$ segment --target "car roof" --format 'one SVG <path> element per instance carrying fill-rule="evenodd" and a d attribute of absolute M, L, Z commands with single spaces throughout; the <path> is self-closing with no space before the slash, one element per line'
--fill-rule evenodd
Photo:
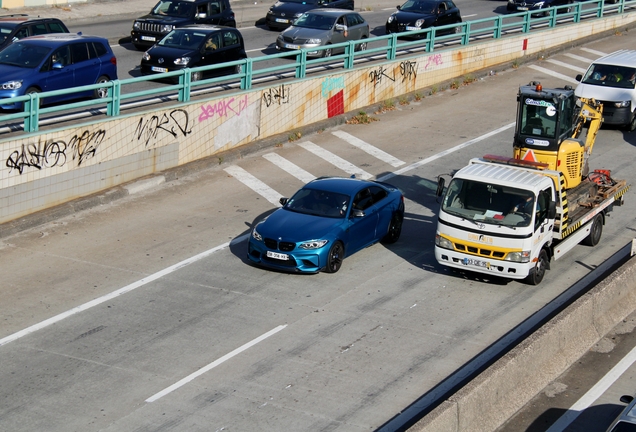
<path fill-rule="evenodd" d="M 11 14 L 9 15 L 0 15 L 0 22 L 4 27 L 17 26 L 26 22 L 31 22 L 35 23 L 38 22 L 57 21 L 61 21 L 56 18 L 46 18 L 29 16 L 28 14 Z"/>
<path fill-rule="evenodd" d="M 107 42 L 107 39 L 99 36 L 95 36 L 69 33 L 51 33 L 49 34 L 37 35 L 21 39 L 14 43 L 35 43 L 46 46 L 57 46 L 60 42 L 81 41 L 94 41 Z"/>
<path fill-rule="evenodd" d="M 366 186 L 375 185 L 379 185 L 379 183 L 362 179 L 339 177 L 321 177 L 309 182 L 306 186 L 306 188 L 320 190 L 332 191 L 351 195 Z"/>
<path fill-rule="evenodd" d="M 628 50 L 624 49 L 612 53 L 602 57 L 592 63 L 598 64 L 602 64 L 619 66 L 636 67 L 636 50 Z"/>
<path fill-rule="evenodd" d="M 209 32 L 222 30 L 227 29 L 238 31 L 237 29 L 233 27 L 216 25 L 208 24 L 189 24 L 187 25 L 180 26 L 174 29 L 176 30 L 181 29 L 194 29 Z"/>

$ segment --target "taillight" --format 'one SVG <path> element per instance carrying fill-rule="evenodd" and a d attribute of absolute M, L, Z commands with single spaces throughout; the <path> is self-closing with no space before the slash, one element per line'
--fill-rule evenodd
<path fill-rule="evenodd" d="M 115 56 L 113 56 L 112 58 L 111 56 L 110 62 L 114 65 L 116 66 L 117 64 L 117 60 Z"/>

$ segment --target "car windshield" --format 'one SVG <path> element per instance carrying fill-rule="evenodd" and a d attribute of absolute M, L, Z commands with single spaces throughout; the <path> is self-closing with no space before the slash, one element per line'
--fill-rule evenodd
<path fill-rule="evenodd" d="M 636 432 L 636 424 L 629 422 L 620 421 L 612 428 L 610 432 Z"/>
<path fill-rule="evenodd" d="M 35 68 L 39 66 L 45 58 L 49 55 L 51 48 L 44 46 L 39 46 L 31 44 L 15 43 L 0 51 L 0 64 L 16 66 L 26 68 Z"/>
<path fill-rule="evenodd" d="M 607 87 L 624 88 L 635 89 L 636 73 L 636 68 L 622 66 L 618 66 L 598 64 L 592 64 L 582 79 L 581 82 L 585 84 L 597 85 Z"/>
<path fill-rule="evenodd" d="M 296 193 L 293 197 L 288 200 L 284 208 L 295 212 L 317 216 L 336 218 L 344 218 L 347 212 L 350 200 L 350 196 L 335 192 L 303 188 Z"/>
<path fill-rule="evenodd" d="M 8 27 L 0 25 L 0 44 L 4 43 L 13 29 L 12 27 Z"/>
<path fill-rule="evenodd" d="M 462 179 L 452 179 L 443 201 L 442 210 L 450 214 L 478 223 L 482 223 L 512 227 L 525 227 L 530 225 L 534 211 L 535 198 L 533 193 L 526 190 Z"/>
<path fill-rule="evenodd" d="M 336 21 L 337 17 L 332 16 L 328 16 L 310 13 L 305 13 L 295 20 L 293 24 L 295 27 L 299 27 L 316 29 L 327 30 L 332 29 Z"/>
<path fill-rule="evenodd" d="M 438 2 L 429 0 L 409 0 L 403 4 L 400 8 L 401 11 L 409 12 L 426 13 L 433 13 L 436 11 Z"/>
<path fill-rule="evenodd" d="M 183 1 L 167 0 L 161 0 L 153 9 L 151 14 L 185 18 L 193 16 L 194 12 L 194 7 L 193 3 Z"/>
<path fill-rule="evenodd" d="M 559 110 L 555 106 L 553 101 L 547 100 L 542 100 L 532 97 L 528 97 L 523 100 L 521 116 L 521 126 L 520 124 L 521 133 L 538 137 L 553 138 L 556 136 L 556 128 Z"/>
<path fill-rule="evenodd" d="M 175 29 L 165 36 L 158 44 L 160 46 L 183 49 L 197 49 L 205 38 L 207 34 L 200 32 L 198 32 L 187 29 Z"/>

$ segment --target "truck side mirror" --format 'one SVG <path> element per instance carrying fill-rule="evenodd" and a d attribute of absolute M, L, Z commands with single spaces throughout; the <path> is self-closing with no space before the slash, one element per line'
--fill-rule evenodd
<path fill-rule="evenodd" d="M 548 211 L 548 218 L 550 219 L 554 219 L 556 215 L 556 203 L 555 201 L 551 201 L 549 202 Z"/>
<path fill-rule="evenodd" d="M 577 74 L 575 78 L 577 82 L 578 81 L 580 82 L 582 79 L 582 74 Z"/>
<path fill-rule="evenodd" d="M 439 197 L 441 196 L 445 186 L 445 180 L 442 176 L 438 179 L 438 183 L 436 192 L 436 196 Z"/>

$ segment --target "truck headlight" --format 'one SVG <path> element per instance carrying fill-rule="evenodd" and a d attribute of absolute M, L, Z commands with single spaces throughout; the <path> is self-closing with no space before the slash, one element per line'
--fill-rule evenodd
<path fill-rule="evenodd" d="M 614 105 L 617 108 L 622 108 L 629 107 L 631 104 L 632 103 L 629 100 L 625 101 L 615 102 Z"/>
<path fill-rule="evenodd" d="M 435 238 L 435 242 L 436 246 L 446 249 L 454 250 L 453 244 L 451 241 L 445 238 L 438 234 L 437 234 Z"/>
<path fill-rule="evenodd" d="M 508 253 L 505 259 L 505 261 L 509 261 L 521 263 L 527 263 L 530 261 L 531 251 L 521 251 L 517 252 L 512 252 Z"/>
<path fill-rule="evenodd" d="M 299 247 L 301 249 L 311 250 L 314 249 L 318 249 L 324 246 L 328 241 L 329 240 L 315 240 L 313 241 L 305 242 L 300 244 Z"/>

